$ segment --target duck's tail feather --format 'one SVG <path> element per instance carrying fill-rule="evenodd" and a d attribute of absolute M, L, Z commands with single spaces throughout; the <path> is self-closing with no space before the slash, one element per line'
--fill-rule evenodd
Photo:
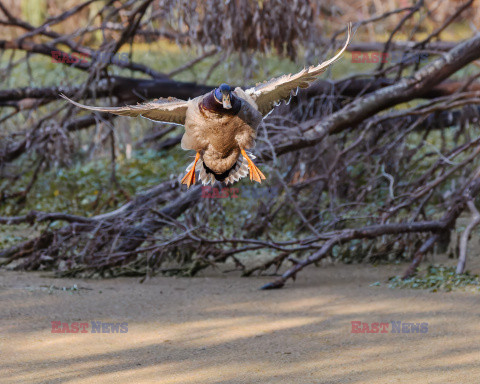
<path fill-rule="evenodd" d="M 224 181 L 226 185 L 234 183 L 247 176 L 249 172 L 248 162 L 247 161 L 244 157 L 240 155 L 237 161 L 228 174 Z M 248 156 L 250 156 L 250 158 L 255 158 L 255 156 L 249 152 L 247 152 Z"/>
<path fill-rule="evenodd" d="M 249 174 L 249 169 L 247 160 L 241 155 L 240 155 L 233 167 L 222 175 L 215 174 L 206 166 L 201 158 L 197 161 L 196 166 L 194 170 L 199 172 L 199 179 L 204 186 L 210 184 L 214 185 L 216 181 L 223 181 L 226 185 L 234 183 L 245 177 Z M 195 162 L 190 163 L 186 170 L 187 172 L 191 170 Z M 255 156 L 251 153 L 247 151 L 247 155 L 252 159 L 255 159 Z"/>

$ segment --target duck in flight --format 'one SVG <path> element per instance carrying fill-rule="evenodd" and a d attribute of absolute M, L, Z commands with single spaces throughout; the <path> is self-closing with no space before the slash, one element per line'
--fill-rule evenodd
<path fill-rule="evenodd" d="M 334 57 L 316 66 L 312 66 L 294 74 L 283 75 L 245 90 L 239 87 L 232 89 L 228 84 L 223 84 L 209 93 L 187 101 L 174 98 L 160 99 L 141 104 L 118 107 L 96 107 L 80 104 L 62 95 L 61 96 L 76 106 L 92 111 L 105 112 L 123 116 L 142 117 L 157 121 L 184 125 L 185 131 L 181 141 L 182 150 L 195 150 L 196 154 L 194 161 L 186 168 L 187 172 L 181 182 L 189 187 L 196 182 L 195 172 L 199 171 L 199 178 L 203 185 L 214 184 L 216 180 L 229 184 L 249 175 L 251 180 L 261 183 L 266 177 L 254 163 L 255 156 L 247 150 L 254 148 L 257 129 L 264 117 L 283 100 L 288 100 L 298 88 L 306 88 L 322 73 L 342 55 L 349 43 L 351 34 L 351 27 L 349 23 L 346 43 Z"/>

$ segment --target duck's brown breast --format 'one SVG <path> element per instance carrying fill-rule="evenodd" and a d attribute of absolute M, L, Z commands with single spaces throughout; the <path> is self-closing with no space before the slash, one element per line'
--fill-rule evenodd
<path fill-rule="evenodd" d="M 234 165 L 240 154 L 240 142 L 243 149 L 248 149 L 251 145 L 255 137 L 255 130 L 259 122 L 244 118 L 245 113 L 240 110 L 242 106 L 242 101 L 236 98 L 240 106 L 237 113 L 219 113 L 210 108 L 206 108 L 209 102 L 209 94 L 202 99 L 196 101 L 195 108 L 188 108 L 185 126 L 185 134 L 182 140 L 182 144 L 185 149 L 194 149 L 201 152 L 203 160 L 208 167 L 216 173 L 223 173 L 229 169 Z M 249 125 L 254 122 L 255 127 Z"/>

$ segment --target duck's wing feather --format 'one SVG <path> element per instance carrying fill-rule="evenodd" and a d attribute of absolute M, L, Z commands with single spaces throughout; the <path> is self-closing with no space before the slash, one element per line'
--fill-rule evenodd
<path fill-rule="evenodd" d="M 118 115 L 136 117 L 141 116 L 152 120 L 172 123 L 184 125 L 185 123 L 186 113 L 188 108 L 187 101 L 171 97 L 166 99 L 162 98 L 146 103 L 134 105 L 128 105 L 121 107 L 97 107 L 89 106 L 76 102 L 61 94 L 60 96 L 76 106 L 82 108 L 93 111 L 102 112 L 106 112 Z"/>
<path fill-rule="evenodd" d="M 280 101 L 291 97 L 293 91 L 295 91 L 299 88 L 306 88 L 322 73 L 341 56 L 349 44 L 351 35 L 351 23 L 349 23 L 347 30 L 347 39 L 343 48 L 332 58 L 316 66 L 312 66 L 292 75 L 293 74 L 284 75 L 256 85 L 257 86 L 247 89 L 245 92 L 253 98 L 257 105 L 259 110 L 264 116 L 270 112 Z"/>

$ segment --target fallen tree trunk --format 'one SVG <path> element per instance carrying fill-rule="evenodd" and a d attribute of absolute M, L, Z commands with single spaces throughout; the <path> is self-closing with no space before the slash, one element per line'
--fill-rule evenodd
<path fill-rule="evenodd" d="M 350 127 L 356 126 L 367 118 L 396 105 L 422 96 L 431 92 L 433 88 L 457 71 L 480 57 L 480 33 L 476 36 L 455 47 L 444 56 L 421 69 L 411 78 L 403 78 L 395 84 L 383 88 L 364 96 L 349 104 L 340 110 L 326 117 L 319 122 L 315 121 L 303 125 L 302 129 L 289 137 L 277 137 L 273 144 L 278 155 L 315 145 L 329 135 L 336 134 Z M 272 159 L 269 149 L 262 152 L 261 159 Z"/>
<path fill-rule="evenodd" d="M 212 90 L 214 86 L 170 80 L 142 79 L 113 76 L 108 79 L 100 81 L 95 91 L 87 89 L 86 98 L 94 97 L 99 98 L 114 96 L 120 103 L 134 102 L 163 97 L 174 97 L 186 100 L 206 93 Z M 310 88 L 299 90 L 298 98 L 306 98 L 327 95 L 333 92 L 340 97 L 357 97 L 362 94 L 369 94 L 383 88 L 390 86 L 396 82 L 393 78 L 371 78 L 334 81 L 317 80 Z M 35 100 L 39 99 L 44 102 L 58 100 L 61 93 L 69 97 L 75 97 L 82 87 L 63 86 L 61 87 L 33 88 L 21 88 L 6 90 L 0 90 L 0 103 L 12 102 L 19 102 L 19 109 L 27 109 L 21 105 L 21 100 Z M 429 99 L 451 95 L 457 92 L 465 86 L 465 81 L 447 80 L 424 90 L 418 97 Z M 480 83 L 473 83 L 468 88 L 473 91 L 480 91 Z M 293 96 L 294 101 L 298 96 Z M 9 106 L 15 107 L 15 103 Z"/>

